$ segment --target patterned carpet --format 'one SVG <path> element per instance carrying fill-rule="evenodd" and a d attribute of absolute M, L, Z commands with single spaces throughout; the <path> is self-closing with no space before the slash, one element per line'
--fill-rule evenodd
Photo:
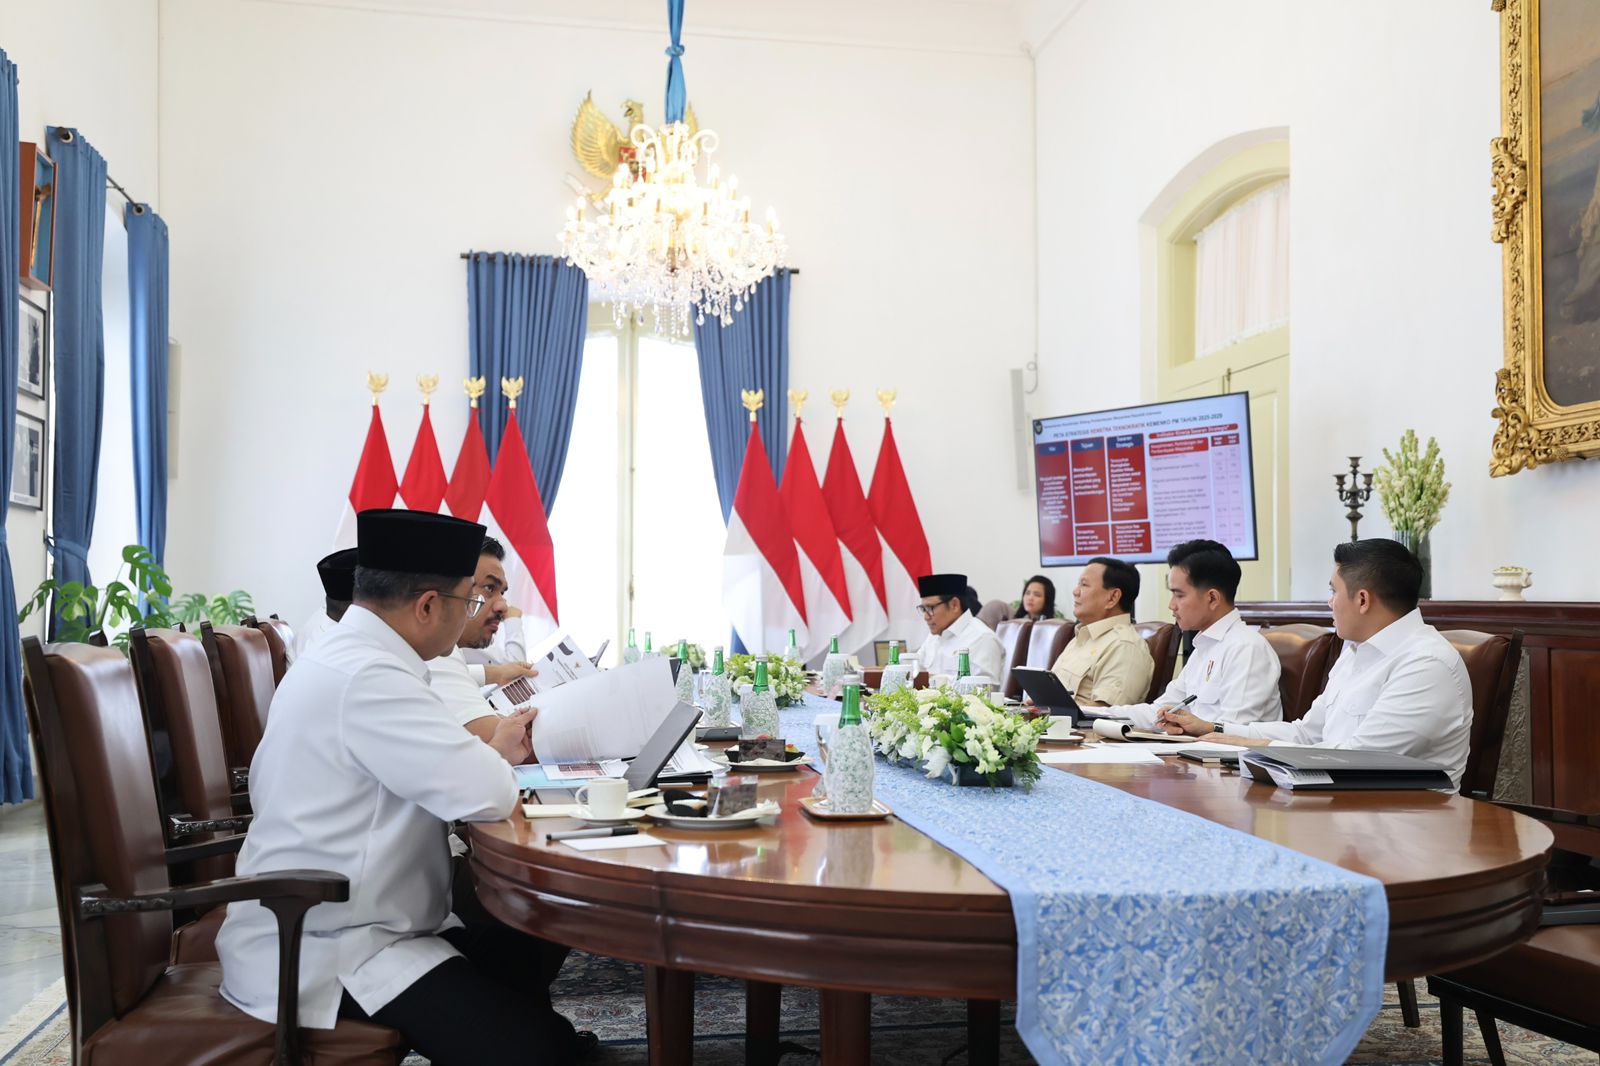
<path fill-rule="evenodd" d="M 557 1006 L 580 1027 L 594 1030 L 606 1044 L 594 1062 L 599 1066 L 643 1066 L 647 1062 L 642 969 L 628 964 L 574 952 L 554 989 Z M 873 1062 L 891 1066 L 934 1066 L 965 1063 L 965 1006 L 957 1001 L 874 997 Z M 729 979 L 701 976 L 696 983 L 696 1066 L 739 1066 L 743 1061 L 743 985 Z M 67 1066 L 71 1061 L 64 1004 L 59 985 L 0 1029 L 0 1066 Z M 1433 1066 L 1441 1061 L 1437 1003 L 1421 994 L 1422 1029 L 1405 1029 L 1390 985 L 1384 1008 L 1349 1062 L 1412 1066 Z M 1530 1066 L 1595 1065 L 1595 1054 L 1502 1024 L 1501 1037 L 1508 1062 Z M 783 1061 L 798 1064 L 814 1060 L 818 1041 L 816 992 L 806 989 L 783 990 L 783 1039 L 793 1047 Z M 1009 1024 L 1012 1014 L 1007 1005 L 1002 1042 L 1002 1064 L 1028 1064 L 1034 1062 Z M 1468 1063 L 1488 1063 L 1470 1013 L 1468 1019 Z M 426 1066 L 425 1059 L 411 1057 L 405 1066 Z"/>

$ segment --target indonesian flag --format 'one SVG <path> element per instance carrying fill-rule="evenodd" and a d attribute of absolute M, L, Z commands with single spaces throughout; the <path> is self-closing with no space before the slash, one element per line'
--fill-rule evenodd
<path fill-rule="evenodd" d="M 436 513 L 440 511 L 448 483 L 431 421 L 429 404 L 424 403 L 421 420 L 405 473 L 399 487 L 399 493 L 406 506 L 413 510 Z"/>
<path fill-rule="evenodd" d="M 932 572 L 930 551 L 895 443 L 890 420 L 886 416 L 883 438 L 870 487 L 868 500 L 874 521 L 886 547 L 883 558 L 890 636 L 919 641 L 927 636 L 927 627 L 916 608 L 920 601 L 916 579 Z"/>
<path fill-rule="evenodd" d="M 513 407 L 489 481 L 485 500 L 488 510 L 486 521 L 490 534 L 501 540 L 506 549 L 505 566 L 510 604 L 524 612 L 523 632 L 528 644 L 555 630 L 558 613 L 553 545 L 541 499 Z"/>
<path fill-rule="evenodd" d="M 478 404 L 474 399 L 463 441 L 443 500 L 452 516 L 474 522 L 479 521 L 490 481 L 490 464 L 485 443 L 477 417 Z"/>
<path fill-rule="evenodd" d="M 356 514 L 364 510 L 394 508 L 399 488 L 379 408 L 374 400 L 367 434 L 358 465 L 337 529 L 333 548 L 337 550 L 357 546 Z"/>
<path fill-rule="evenodd" d="M 753 419 L 727 532 L 723 563 L 723 601 L 740 640 L 755 654 L 782 649 L 789 629 L 795 629 L 798 642 L 804 647 L 808 640 L 805 601 L 800 565 L 790 522 L 771 471 L 769 460 Z"/>
<path fill-rule="evenodd" d="M 845 435 L 841 418 L 837 422 L 821 492 L 841 548 L 841 558 L 852 617 L 851 623 L 840 635 L 840 648 L 847 653 L 855 653 L 883 635 L 888 625 L 883 567 L 883 549 L 876 525 L 861 487 L 855 463 Z"/>
<path fill-rule="evenodd" d="M 828 651 L 831 636 L 842 636 L 852 619 L 851 598 L 847 585 L 838 540 L 813 466 L 799 417 L 795 422 L 780 495 L 785 510 L 790 517 L 797 549 L 810 638 L 802 645 L 802 656 L 807 662 Z"/>

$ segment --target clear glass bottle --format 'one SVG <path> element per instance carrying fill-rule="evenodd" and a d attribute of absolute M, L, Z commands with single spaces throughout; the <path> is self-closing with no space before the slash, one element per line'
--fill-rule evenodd
<path fill-rule="evenodd" d="M 679 660 L 679 668 L 675 686 L 677 699 L 682 703 L 695 704 L 695 673 L 689 660 L 687 640 L 679 640 L 676 650 L 676 655 Z"/>
<path fill-rule="evenodd" d="M 889 660 L 882 673 L 878 689 L 879 694 L 888 694 L 911 685 L 912 675 L 909 666 L 902 663 L 899 640 L 890 640 L 889 645 Z"/>
<path fill-rule="evenodd" d="M 705 705 L 705 722 L 711 726 L 726 726 L 730 724 L 732 703 L 730 679 L 726 671 L 723 648 L 719 646 L 715 650 L 712 664 L 703 681 L 702 692 Z"/>
<path fill-rule="evenodd" d="M 843 703 L 838 728 L 830 739 L 826 771 L 826 787 L 829 810 L 838 813 L 866 813 L 872 810 L 875 772 L 875 762 L 870 738 L 861 719 L 861 693 L 859 679 L 853 676 L 843 686 Z"/>
<path fill-rule="evenodd" d="M 848 669 L 848 658 L 839 652 L 838 636 L 831 637 L 829 652 L 823 662 L 822 677 L 822 691 L 831 697 L 836 691 Z"/>
<path fill-rule="evenodd" d="M 776 698 L 769 688 L 769 663 L 765 656 L 756 659 L 754 670 L 754 679 L 752 691 L 741 698 L 741 736 L 749 738 L 762 736 L 781 737 L 781 726 L 777 711 Z"/>
<path fill-rule="evenodd" d="M 641 658 L 641 654 L 636 642 L 636 637 L 634 628 L 628 628 L 626 646 L 623 653 L 623 663 L 628 664 L 639 662 Z"/>

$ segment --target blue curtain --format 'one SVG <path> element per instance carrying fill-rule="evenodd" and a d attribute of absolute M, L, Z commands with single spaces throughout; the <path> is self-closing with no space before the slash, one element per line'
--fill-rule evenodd
<path fill-rule="evenodd" d="M 94 520 L 104 398 L 104 351 L 102 289 L 107 166 L 103 158 L 76 129 L 51 126 L 47 140 L 56 168 L 56 229 L 53 298 L 56 417 L 55 426 L 52 551 L 56 579 L 89 583 L 87 551 Z"/>
<path fill-rule="evenodd" d="M 167 508 L 168 403 L 168 231 L 165 223 L 147 204 L 127 204 L 124 215 L 128 236 L 129 293 L 130 297 L 132 420 L 138 542 L 151 550 L 157 562 L 164 562 Z"/>
<path fill-rule="evenodd" d="M 717 490 L 725 522 L 730 515 L 748 439 L 748 414 L 741 402 L 741 389 L 762 389 L 766 395 L 758 418 L 762 440 L 771 461 L 775 479 L 780 481 L 787 451 L 787 390 L 789 374 L 789 319 L 791 276 L 786 268 L 759 283 L 742 310 L 733 313 L 733 322 L 725 327 L 710 316 L 694 327 L 703 403 Z"/>
<path fill-rule="evenodd" d="M 19 158 L 19 128 L 16 67 L 0 49 L 0 164 L 0 234 L 0 353 L 0 615 L 0 754 L 0 804 L 15 803 L 31 798 L 33 791 L 27 728 L 23 702 L 21 649 L 16 614 L 16 593 L 5 535 L 14 454 L 19 350 L 18 292 L 19 250 L 19 170 L 14 161 Z"/>
<path fill-rule="evenodd" d="M 480 426 L 492 462 L 496 458 L 509 410 L 500 393 L 500 379 L 523 377 L 526 384 L 516 410 L 545 512 L 550 514 L 559 487 L 574 420 L 588 316 L 588 279 L 582 271 L 557 257 L 475 252 L 468 259 L 469 374 L 487 377 L 487 391 L 479 409 Z"/>

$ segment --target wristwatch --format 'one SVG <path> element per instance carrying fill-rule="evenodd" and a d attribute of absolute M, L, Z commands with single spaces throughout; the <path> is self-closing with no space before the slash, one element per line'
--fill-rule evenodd
<path fill-rule="evenodd" d="M 1211 723 L 1212 731 L 1218 733 L 1222 733 L 1226 731 L 1225 729 L 1226 723 L 1219 720 Z"/>

